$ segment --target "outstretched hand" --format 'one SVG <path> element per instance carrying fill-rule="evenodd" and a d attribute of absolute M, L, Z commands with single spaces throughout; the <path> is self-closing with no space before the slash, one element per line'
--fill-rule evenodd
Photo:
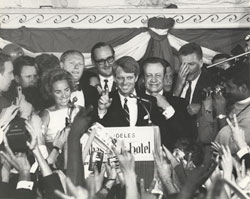
<path fill-rule="evenodd" d="M 17 170 L 19 171 L 19 175 L 28 174 L 29 176 L 30 166 L 29 162 L 25 153 L 22 153 L 20 152 L 15 155 L 9 146 L 8 142 L 6 137 L 4 137 L 4 141 L 5 147 L 6 152 L 0 151 L 0 153 L 1 157 L 5 159 L 9 164 Z"/>
<path fill-rule="evenodd" d="M 30 135 L 30 139 L 31 137 L 30 141 L 27 141 L 26 143 L 29 149 L 32 151 L 36 148 L 38 147 L 37 142 L 37 136 L 35 135 L 33 127 L 30 125 L 28 121 L 25 121 L 25 126 Z"/>
<path fill-rule="evenodd" d="M 0 127 L 6 128 L 7 125 L 14 119 L 17 114 L 19 110 L 19 107 L 13 104 L 14 105 L 12 105 L 8 107 L 3 109 L 0 114 Z"/>
<path fill-rule="evenodd" d="M 234 124 L 227 118 L 226 120 L 228 124 L 231 129 L 231 135 L 234 142 L 237 146 L 239 149 L 239 150 L 247 146 L 247 144 L 245 138 L 245 134 L 244 130 L 240 127 L 239 126 L 235 113 L 233 116 L 234 120 Z"/>
<path fill-rule="evenodd" d="M 58 190 L 55 190 L 55 193 L 59 198 L 64 199 L 88 199 L 89 197 L 88 191 L 82 187 L 80 186 L 75 186 L 70 179 L 71 178 L 66 178 L 66 185 L 69 191 L 69 195 L 67 195 Z"/>
<path fill-rule="evenodd" d="M 134 173 L 135 163 L 133 155 L 125 149 L 124 143 L 122 141 L 121 152 L 120 154 L 119 152 L 114 146 L 112 149 L 115 153 L 118 159 L 120 164 L 121 170 L 123 173 L 124 174 Z"/>

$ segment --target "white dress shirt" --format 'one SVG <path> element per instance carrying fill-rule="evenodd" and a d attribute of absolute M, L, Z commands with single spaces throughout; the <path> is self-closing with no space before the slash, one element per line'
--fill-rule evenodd
<path fill-rule="evenodd" d="M 130 124 L 130 126 L 135 126 L 137 121 L 138 115 L 138 110 L 137 99 L 135 98 L 126 97 L 127 101 L 127 105 L 129 110 Z M 125 97 L 118 92 L 120 97 L 121 102 L 121 106 L 124 107 Z M 135 92 L 132 94 L 136 95 Z"/>
<path fill-rule="evenodd" d="M 99 74 L 100 82 L 102 89 L 104 89 L 105 83 L 104 79 L 105 81 L 107 79 L 108 80 L 107 85 L 108 83 L 109 92 L 111 92 L 113 84 L 114 78 L 113 76 L 108 77 L 104 77 L 100 75 Z"/>
<path fill-rule="evenodd" d="M 195 88 L 197 84 L 198 80 L 200 76 L 200 74 L 192 81 L 191 82 L 191 92 L 189 104 L 191 104 Z M 186 81 L 186 82 L 183 89 L 181 94 L 180 96 L 181 98 L 185 98 L 189 85 L 188 81 Z"/>

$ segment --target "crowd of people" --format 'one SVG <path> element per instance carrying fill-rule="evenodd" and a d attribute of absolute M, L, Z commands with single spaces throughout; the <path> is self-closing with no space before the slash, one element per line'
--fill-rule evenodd
<path fill-rule="evenodd" d="M 56 199 L 122 198 L 131 199 L 173 198 L 180 199 L 203 198 L 211 199 L 240 198 L 250 198 L 250 124 L 250 73 L 249 56 L 237 60 L 227 61 L 230 55 L 218 54 L 211 61 L 219 64 L 209 69 L 203 62 L 203 55 L 201 47 L 193 42 L 183 45 L 178 52 L 180 67 L 176 73 L 168 61 L 158 57 L 149 57 L 139 61 L 129 56 L 117 58 L 112 46 L 104 42 L 99 42 L 91 49 L 92 69 L 85 70 L 85 60 L 83 54 L 76 50 L 64 51 L 60 58 L 50 54 L 42 54 L 36 57 L 26 56 L 21 48 L 12 44 L 7 45 L 0 53 L 0 171 L 0 198 L 16 198 L 31 199 L 35 198 Z M 114 142 L 111 152 L 116 156 L 117 162 L 104 161 L 99 169 L 97 163 L 89 176 L 83 163 L 83 147 L 80 141 L 82 137 L 95 122 L 107 127 L 159 126 L 161 145 L 158 152 L 153 152 L 154 161 L 153 178 L 150 186 L 146 187 L 145 179 L 138 179 L 135 169 L 134 155 L 126 147 L 121 139 L 119 148 Z"/>

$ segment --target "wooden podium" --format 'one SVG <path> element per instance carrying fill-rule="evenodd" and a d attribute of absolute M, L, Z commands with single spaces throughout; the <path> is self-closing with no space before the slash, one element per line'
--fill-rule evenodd
<path fill-rule="evenodd" d="M 153 151 L 158 155 L 160 149 L 161 143 L 160 132 L 158 126 L 144 126 L 142 127 L 105 127 L 97 133 L 95 135 L 92 143 L 89 149 L 89 155 L 91 151 L 101 151 L 105 154 L 110 154 L 111 150 L 109 137 L 118 141 L 118 142 L 123 140 L 126 148 L 128 150 L 134 155 L 135 161 L 135 169 L 138 179 L 143 178 L 145 182 L 145 187 L 148 188 L 153 179 L 154 175 L 154 164 Z M 87 164 L 89 160 L 86 157 L 85 164 Z M 104 162 L 106 161 L 104 157 Z"/>

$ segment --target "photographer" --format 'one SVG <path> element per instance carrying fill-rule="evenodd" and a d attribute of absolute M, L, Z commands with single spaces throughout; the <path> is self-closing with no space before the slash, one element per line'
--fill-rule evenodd
<path fill-rule="evenodd" d="M 248 74 L 248 66 L 244 65 L 245 64 L 241 64 L 234 68 L 228 70 L 225 79 L 226 97 L 226 101 L 230 108 L 229 114 L 227 115 L 221 112 L 215 117 L 220 121 L 221 127 L 216 138 L 216 141 L 224 145 L 229 145 L 233 155 L 236 151 L 237 153 L 237 148 L 231 137 L 232 133 L 230 128 L 227 124 L 225 120 L 227 116 L 231 119 L 233 119 L 233 114 L 235 114 L 239 123 L 239 125 L 245 132 L 245 138 L 248 145 L 250 144 L 250 80 Z M 220 110 L 222 110 L 223 102 L 220 106 Z M 223 108 L 225 109 L 226 103 Z"/>
<path fill-rule="evenodd" d="M 221 144 L 225 145 L 229 145 L 230 149 L 233 155 L 237 150 L 235 144 L 232 140 L 231 135 L 231 129 L 227 124 L 226 119 L 228 116 L 231 120 L 233 118 L 233 114 L 236 114 L 237 120 L 239 121 L 239 125 L 245 132 L 245 138 L 248 145 L 250 142 L 250 80 L 248 76 L 248 69 L 246 65 L 240 64 L 242 65 L 228 69 L 224 76 L 225 81 L 224 86 L 225 93 L 220 90 L 213 89 L 211 97 L 209 94 L 203 102 L 203 110 L 199 119 L 199 134 L 200 140 L 204 143 L 210 143 L 214 139 Z"/>

